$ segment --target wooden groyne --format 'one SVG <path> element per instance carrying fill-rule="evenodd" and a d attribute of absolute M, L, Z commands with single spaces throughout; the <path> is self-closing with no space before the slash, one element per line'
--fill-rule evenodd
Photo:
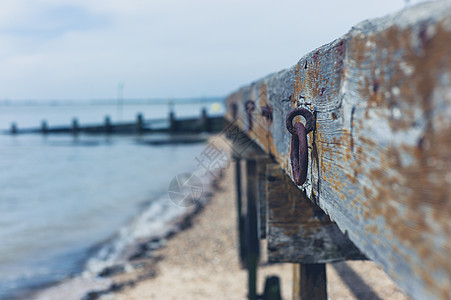
<path fill-rule="evenodd" d="M 137 114 L 135 122 L 119 122 L 113 123 L 110 117 L 106 116 L 101 124 L 80 124 L 76 117 L 66 126 L 49 126 L 47 121 L 42 121 L 41 126 L 36 128 L 21 128 L 15 123 L 12 124 L 10 130 L 4 133 L 15 134 L 33 133 L 50 134 L 77 134 L 81 133 L 92 134 L 143 134 L 163 132 L 178 134 L 207 132 L 210 133 L 220 132 L 224 127 L 224 121 L 223 116 L 208 116 L 205 108 L 201 110 L 200 117 L 177 118 L 174 112 L 170 112 L 168 118 L 156 119 L 146 119 L 142 113 Z"/>
<path fill-rule="evenodd" d="M 273 262 L 289 262 L 298 264 L 294 281 L 295 299 L 327 299 L 324 263 L 366 257 L 374 261 L 413 299 L 451 299 L 451 1 L 437 1 L 411 7 L 397 14 L 359 24 L 344 36 L 307 54 L 294 67 L 269 76 L 240 89 L 227 98 L 228 135 L 234 142 L 237 161 L 246 160 L 247 196 L 241 197 L 241 185 L 237 182 L 239 207 L 248 207 L 240 216 L 242 259 L 249 270 L 249 299 L 257 299 L 254 282 L 256 265 L 254 260 L 259 254 L 256 237 L 266 238 L 268 259 Z"/>

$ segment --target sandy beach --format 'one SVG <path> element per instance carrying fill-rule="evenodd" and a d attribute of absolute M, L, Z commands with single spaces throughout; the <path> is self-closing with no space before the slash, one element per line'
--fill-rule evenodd
<path fill-rule="evenodd" d="M 155 249 L 133 259 L 128 266 L 116 272 L 112 270 L 106 274 L 82 297 L 66 286 L 62 285 L 40 294 L 39 299 L 60 299 L 63 294 L 65 299 L 112 299 L 116 300 L 151 299 L 246 299 L 247 289 L 247 272 L 241 269 L 238 260 L 238 253 L 233 165 L 229 165 L 212 187 L 212 194 L 206 205 L 183 220 L 183 230 L 159 242 Z M 352 261 L 327 265 L 328 295 L 329 299 L 409 299 L 394 284 L 383 271 L 370 261 Z M 262 294 L 265 277 L 269 275 L 280 276 L 283 299 L 291 299 L 293 264 L 266 264 L 264 250 L 263 252 L 258 274 L 258 292 Z M 266 243 L 262 240 L 262 250 Z M 79 282 L 84 280 L 79 278 Z"/>

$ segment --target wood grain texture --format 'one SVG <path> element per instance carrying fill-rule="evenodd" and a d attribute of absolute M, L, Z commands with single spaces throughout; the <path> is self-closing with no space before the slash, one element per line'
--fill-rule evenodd
<path fill-rule="evenodd" d="M 414 299 L 451 299 L 451 89 L 451 2 L 439 1 L 411 7 L 399 13 L 380 19 L 360 23 L 344 36 L 307 54 L 293 67 L 260 80 L 233 93 L 227 99 L 228 110 L 226 117 L 246 132 L 248 122 L 244 101 L 255 100 L 256 108 L 253 112 L 253 130 L 248 132 L 248 136 L 274 157 L 288 175 L 292 176 L 289 158 L 290 148 L 290 135 L 285 126 L 285 116 L 294 107 L 305 106 L 316 114 L 316 129 L 308 135 L 309 145 L 309 165 L 307 182 L 299 188 L 325 211 L 363 252 L 382 267 L 390 277 Z M 271 120 L 262 115 L 262 107 L 270 105 L 274 114 Z M 236 119 L 231 114 L 233 104 L 237 107 Z"/>
<path fill-rule="evenodd" d="M 266 177 L 267 213 L 267 256 L 269 262 L 311 263 L 309 264 L 332 262 L 355 259 L 366 259 L 353 244 L 318 206 L 309 201 L 277 164 L 268 164 Z"/>

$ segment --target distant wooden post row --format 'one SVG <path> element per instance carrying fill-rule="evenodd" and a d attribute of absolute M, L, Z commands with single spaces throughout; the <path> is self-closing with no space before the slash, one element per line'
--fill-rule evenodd
<path fill-rule="evenodd" d="M 181 118 L 177 119 L 173 110 L 171 110 L 168 117 L 169 125 L 167 128 L 161 127 L 152 127 L 152 120 L 145 120 L 143 113 L 138 113 L 134 122 L 129 122 L 113 123 L 109 115 L 105 116 L 103 123 L 100 125 L 89 125 L 81 126 L 77 118 L 73 118 L 70 126 L 49 126 L 47 120 L 42 120 L 40 128 L 24 129 L 19 129 L 16 123 L 12 123 L 9 132 L 10 134 L 29 133 L 41 133 L 45 134 L 56 133 L 73 133 L 71 134 L 86 133 L 126 134 L 159 132 L 180 133 L 213 132 L 218 132 L 222 130 L 224 124 L 222 116 L 217 116 L 209 117 L 205 108 L 203 108 L 199 117 Z"/>

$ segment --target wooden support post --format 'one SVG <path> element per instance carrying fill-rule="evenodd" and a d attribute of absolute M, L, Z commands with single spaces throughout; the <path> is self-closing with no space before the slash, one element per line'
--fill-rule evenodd
<path fill-rule="evenodd" d="M 235 159 L 236 182 L 237 196 L 238 226 L 240 238 L 240 260 L 242 267 L 247 267 L 248 243 L 247 235 L 248 233 L 246 227 L 248 223 L 246 222 L 247 217 L 244 216 L 242 196 L 241 167 L 240 160 L 251 161 L 254 163 L 248 163 L 246 169 L 255 173 L 255 174 L 246 177 L 247 187 L 247 192 L 252 194 L 247 194 L 247 199 L 251 197 L 255 212 L 257 221 L 258 222 L 260 212 L 257 199 L 260 197 L 257 187 L 260 183 L 257 182 L 256 170 L 258 163 L 256 160 L 260 160 L 264 152 L 250 140 L 248 138 L 242 131 L 234 131 L 232 127 L 227 129 L 230 130 L 230 137 L 232 139 L 233 155 Z M 246 211 L 246 216 L 250 210 L 249 207 Z M 258 226 L 257 228 L 257 241 L 258 239 Z M 249 190 L 249 185 L 253 186 Z M 254 178 L 251 181 L 250 177 Z"/>
<path fill-rule="evenodd" d="M 266 168 L 268 163 L 274 163 L 269 157 L 265 155 L 266 156 L 259 156 L 257 159 L 257 175 L 258 185 L 257 190 L 258 188 L 257 199 L 257 208 L 259 216 L 258 221 L 259 236 L 262 240 L 266 238 L 266 205 L 267 207 L 266 200 L 267 199 L 266 192 Z"/>
<path fill-rule="evenodd" d="M 246 174 L 247 192 L 246 231 L 247 253 L 248 283 L 248 298 L 251 300 L 257 300 L 257 295 L 256 285 L 257 279 L 257 271 L 260 254 L 258 231 L 257 199 L 257 180 L 256 161 L 249 158 L 246 162 Z"/>
<path fill-rule="evenodd" d="M 48 125 L 46 120 L 43 120 L 41 123 L 41 131 L 43 134 L 47 134 L 48 132 Z"/>
<path fill-rule="evenodd" d="M 208 129 L 210 129 L 208 125 L 209 121 L 208 119 L 207 112 L 206 108 L 202 108 L 201 112 L 200 127 L 200 131 L 203 132 L 207 132 L 211 131 Z"/>
<path fill-rule="evenodd" d="M 72 133 L 74 134 L 78 134 L 79 128 L 78 120 L 77 118 L 73 118 L 72 121 Z"/>
<path fill-rule="evenodd" d="M 138 133 L 142 133 L 144 128 L 144 118 L 142 113 L 138 113 L 136 119 L 136 129 Z"/>
<path fill-rule="evenodd" d="M 293 300 L 309 300 L 313 299 L 318 300 L 327 300 L 327 289 L 326 268 L 326 264 L 322 263 L 317 264 L 293 264 Z"/>
<path fill-rule="evenodd" d="M 17 124 L 13 122 L 11 125 L 11 129 L 10 130 L 11 134 L 16 134 L 18 133 L 18 129 Z"/>
<path fill-rule="evenodd" d="M 238 243 L 239 241 L 239 255 L 240 263 L 243 268 L 246 266 L 246 245 L 245 234 L 244 219 L 242 211 L 242 191 L 241 168 L 241 159 L 236 157 L 235 160 L 235 182 L 236 194 L 237 216 L 237 226 L 239 238 Z"/>
<path fill-rule="evenodd" d="M 108 115 L 106 116 L 105 117 L 104 121 L 105 131 L 106 133 L 110 133 L 112 132 L 111 119 L 109 115 Z"/>
<path fill-rule="evenodd" d="M 175 113 L 172 109 L 169 114 L 169 130 L 172 134 L 173 133 L 177 130 L 176 121 Z"/>

